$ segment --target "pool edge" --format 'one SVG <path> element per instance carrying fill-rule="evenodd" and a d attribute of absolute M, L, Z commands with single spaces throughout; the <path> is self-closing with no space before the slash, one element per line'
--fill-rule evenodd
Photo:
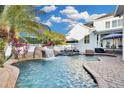
<path fill-rule="evenodd" d="M 89 75 L 90 73 L 90 75 L 96 84 L 97 84 L 98 88 L 107 88 L 108 87 L 107 83 L 103 80 L 101 76 L 88 66 L 86 62 L 85 64 L 84 62 L 83 67 L 87 72 Z"/>
<path fill-rule="evenodd" d="M 15 88 L 17 80 L 19 76 L 20 70 L 18 67 L 11 65 L 14 63 L 19 61 L 17 60 L 10 60 L 4 63 L 4 68 L 3 69 L 5 70 L 2 71 L 3 75 L 2 77 L 3 77 L 3 80 L 0 81 L 2 81 L 2 85 L 0 85 L 1 88 Z M 5 80 L 4 78 L 5 76 L 6 78 Z"/>

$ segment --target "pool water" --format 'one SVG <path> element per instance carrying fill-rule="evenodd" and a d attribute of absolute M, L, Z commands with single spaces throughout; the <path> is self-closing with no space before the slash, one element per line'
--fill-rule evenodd
<path fill-rule="evenodd" d="M 68 56 L 60 56 L 48 59 L 40 60 L 19 62 L 15 64 L 14 65 L 18 67 L 20 70 L 20 74 L 16 83 L 16 87 L 19 88 L 81 88 L 94 87 L 98 86 L 96 84 L 88 73 L 83 69 L 82 65 L 83 61 L 93 61 L 91 62 L 98 60 L 98 58 L 94 56 L 95 57 L 88 57 L 80 55 L 81 56 L 72 56 L 74 57 Z"/>

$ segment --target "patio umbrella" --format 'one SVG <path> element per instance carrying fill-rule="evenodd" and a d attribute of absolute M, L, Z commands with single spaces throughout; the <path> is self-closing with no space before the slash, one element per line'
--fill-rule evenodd
<path fill-rule="evenodd" d="M 118 38 L 122 38 L 122 34 L 116 34 L 114 33 L 112 34 L 107 35 L 101 39 L 104 39 L 102 40 L 107 39 L 113 39 Z"/>
<path fill-rule="evenodd" d="M 122 38 L 122 34 L 118 34 L 114 33 L 112 34 L 110 34 L 103 37 L 102 40 L 109 39 L 113 39 L 113 46 L 114 44 L 114 39 L 118 38 Z M 114 51 L 114 46 L 113 48 L 113 53 Z"/>

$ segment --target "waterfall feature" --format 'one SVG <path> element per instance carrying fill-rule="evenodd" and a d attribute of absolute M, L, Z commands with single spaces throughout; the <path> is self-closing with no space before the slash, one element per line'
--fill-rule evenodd
<path fill-rule="evenodd" d="M 46 52 L 45 53 L 46 58 L 54 57 L 54 53 L 53 49 L 45 47 L 42 49 Z"/>

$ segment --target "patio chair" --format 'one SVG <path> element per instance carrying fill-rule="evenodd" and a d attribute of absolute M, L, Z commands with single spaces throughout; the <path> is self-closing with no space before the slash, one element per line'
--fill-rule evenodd
<path fill-rule="evenodd" d="M 93 56 L 94 55 L 94 51 L 92 50 L 85 50 L 85 53 L 84 54 L 88 56 Z"/>

